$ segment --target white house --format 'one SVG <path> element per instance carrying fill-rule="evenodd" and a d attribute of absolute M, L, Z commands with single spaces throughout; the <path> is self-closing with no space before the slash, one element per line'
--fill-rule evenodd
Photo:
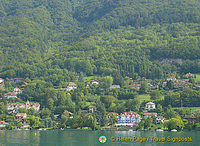
<path fill-rule="evenodd" d="M 93 80 L 89 82 L 92 84 L 94 84 L 98 85 L 99 83 L 99 81 L 97 80 Z"/>
<path fill-rule="evenodd" d="M 139 114 L 135 112 L 123 112 L 125 113 L 121 113 L 121 114 L 117 116 L 117 123 L 114 125 L 117 127 L 122 126 L 126 126 L 133 127 L 131 126 L 135 125 L 140 122 L 141 118 Z"/>
<path fill-rule="evenodd" d="M 4 79 L 0 78 L 0 83 L 4 82 Z"/>
<path fill-rule="evenodd" d="M 112 89 L 120 89 L 120 85 L 113 85 L 109 87 L 110 91 Z"/>
<path fill-rule="evenodd" d="M 171 81 L 169 80 L 174 81 L 176 80 L 176 77 L 172 76 L 171 76 L 167 78 L 167 81 Z"/>
<path fill-rule="evenodd" d="M 158 116 L 156 119 L 157 122 L 161 122 L 164 123 L 165 119 L 163 116 Z"/>
<path fill-rule="evenodd" d="M 17 94 L 21 94 L 22 92 L 22 90 L 16 87 L 16 89 L 15 87 L 13 93 Z"/>
<path fill-rule="evenodd" d="M 146 103 L 146 105 L 145 109 L 147 110 L 151 110 L 156 109 L 156 107 L 155 103 L 151 102 L 147 102 L 149 103 Z"/>
<path fill-rule="evenodd" d="M 69 91 L 73 90 L 77 88 L 77 85 L 73 82 L 69 82 L 69 83 L 66 90 Z"/>
<path fill-rule="evenodd" d="M 88 108 L 90 113 L 94 113 L 95 110 L 96 112 L 96 107 L 94 106 L 89 106 Z"/>

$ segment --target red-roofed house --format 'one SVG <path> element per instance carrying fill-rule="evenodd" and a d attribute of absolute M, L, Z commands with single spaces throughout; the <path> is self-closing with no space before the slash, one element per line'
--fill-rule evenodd
<path fill-rule="evenodd" d="M 144 118 L 153 117 L 157 117 L 157 113 L 153 113 L 145 112 L 142 114 L 144 114 Z"/>
<path fill-rule="evenodd" d="M 9 92 L 5 94 L 5 98 L 9 99 L 10 98 L 17 98 L 17 94 L 12 92 Z"/>
<path fill-rule="evenodd" d="M 141 88 L 141 84 L 132 84 L 128 86 L 130 88 L 139 90 Z"/>
<path fill-rule="evenodd" d="M 17 119 L 26 119 L 27 118 L 27 114 L 25 113 L 17 113 L 16 116 Z"/>
<path fill-rule="evenodd" d="M 172 76 L 171 76 L 167 78 L 167 81 L 171 81 L 169 80 L 174 81 L 176 80 L 176 77 Z"/>
<path fill-rule="evenodd" d="M 0 78 L 0 83 L 4 82 L 4 79 L 2 78 Z"/>
<path fill-rule="evenodd" d="M 5 85 L 4 84 L 0 84 L 0 90 L 4 90 L 5 89 Z"/>
<path fill-rule="evenodd" d="M 40 104 L 38 103 L 31 103 L 28 101 L 27 100 L 25 107 L 27 109 L 34 108 L 36 112 L 37 110 L 37 113 L 40 109 Z"/>
<path fill-rule="evenodd" d="M 9 123 L 7 123 L 4 121 L 0 121 L 0 128 L 4 127 Z"/>
<path fill-rule="evenodd" d="M 8 110 L 13 110 L 11 111 L 15 110 L 16 111 L 20 108 L 25 108 L 25 104 L 23 103 L 8 103 L 7 111 Z"/>

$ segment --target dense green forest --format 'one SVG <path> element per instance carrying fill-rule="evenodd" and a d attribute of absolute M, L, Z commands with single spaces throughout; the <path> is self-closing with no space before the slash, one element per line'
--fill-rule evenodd
<path fill-rule="evenodd" d="M 109 75 L 115 70 L 123 76 L 127 75 L 131 76 L 135 73 L 141 76 L 149 78 L 162 78 L 167 74 L 174 71 L 185 73 L 189 72 L 196 73 L 200 72 L 199 62 L 200 54 L 199 43 L 200 25 L 200 2 L 197 0 L 183 1 L 185 0 L 169 0 L 165 1 L 159 0 L 72 0 L 48 0 L 0 0 L 0 60 L 1 64 L 0 69 L 0 73 L 1 77 L 23 77 L 32 79 L 37 78 L 52 78 L 56 77 L 61 79 L 62 75 L 71 80 L 74 73 L 82 73 L 85 75 Z M 176 60 L 172 63 L 160 63 L 164 59 L 181 59 L 181 63 L 177 63 Z M 59 83 L 52 83 L 58 86 Z"/>

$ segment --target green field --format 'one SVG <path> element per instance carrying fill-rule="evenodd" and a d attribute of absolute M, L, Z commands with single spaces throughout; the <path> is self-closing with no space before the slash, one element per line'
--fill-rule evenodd
<path fill-rule="evenodd" d="M 139 95 L 137 99 L 141 102 L 140 103 L 144 102 L 145 101 L 150 101 L 151 99 L 150 100 L 150 95 L 148 94 L 142 94 L 144 95 Z"/>

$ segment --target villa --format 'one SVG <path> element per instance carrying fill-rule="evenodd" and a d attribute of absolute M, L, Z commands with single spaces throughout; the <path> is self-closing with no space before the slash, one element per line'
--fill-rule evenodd
<path fill-rule="evenodd" d="M 117 123 L 115 125 L 116 127 L 127 126 L 132 127 L 133 125 L 137 125 L 137 123 L 139 123 L 141 119 L 140 115 L 138 113 L 134 112 L 124 112 L 117 116 Z"/>
<path fill-rule="evenodd" d="M 149 103 L 146 103 L 145 110 L 149 111 L 150 110 L 156 109 L 156 107 L 155 103 L 151 102 L 147 102 Z"/>

